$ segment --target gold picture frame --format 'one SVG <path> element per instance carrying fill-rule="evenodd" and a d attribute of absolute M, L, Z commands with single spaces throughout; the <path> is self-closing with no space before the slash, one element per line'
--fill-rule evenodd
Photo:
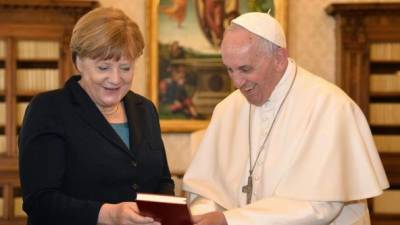
<path fill-rule="evenodd" d="M 217 76 L 217 74 L 224 74 L 226 72 L 219 57 L 207 57 L 191 59 L 189 60 L 177 57 L 169 61 L 167 66 L 160 56 L 166 52 L 175 42 L 164 47 L 159 39 L 159 34 L 166 30 L 160 24 L 175 23 L 179 33 L 183 29 L 191 29 L 195 27 L 203 32 L 202 34 L 191 33 L 193 38 L 200 36 L 206 36 L 210 46 L 217 49 L 222 38 L 221 33 L 217 30 L 213 33 L 207 33 L 203 26 L 200 10 L 204 10 L 206 0 L 150 0 L 146 2 L 148 23 L 147 24 L 148 56 L 147 60 L 149 75 L 149 96 L 159 111 L 160 115 L 160 123 L 162 132 L 191 132 L 197 130 L 206 128 L 209 122 L 209 117 L 212 112 L 210 105 L 223 99 L 224 95 L 228 95 L 233 89 L 233 85 L 230 84 L 229 78 L 225 75 Z M 188 98 L 188 104 L 181 114 L 188 117 L 170 118 L 164 118 L 163 110 L 165 108 L 159 99 L 168 99 L 168 92 L 165 88 L 173 76 L 179 77 L 180 71 L 188 68 L 195 73 L 201 73 L 201 77 L 206 77 L 211 87 L 204 87 L 202 80 L 194 79 L 196 80 L 192 86 L 198 85 L 202 86 L 203 91 L 201 96 L 213 93 L 207 100 L 201 100 L 201 102 L 212 102 L 207 105 L 202 107 L 203 114 L 192 113 L 190 103 L 192 99 Z M 287 0 L 274 0 L 275 16 L 281 23 L 287 35 L 287 15 L 288 9 Z M 197 15 L 197 24 L 188 22 L 180 23 L 185 16 L 193 18 L 193 14 Z M 229 0 L 242 5 L 252 0 Z M 185 4 L 185 12 L 177 12 L 180 3 Z M 167 78 L 160 77 L 167 69 L 172 76 Z M 168 36 L 173 36 L 174 30 L 169 29 Z M 174 17 L 169 23 L 165 22 L 169 18 L 168 16 Z M 169 8 L 165 7 L 166 1 L 171 7 Z M 227 1 L 225 1 L 225 12 L 227 9 Z M 172 103 L 167 109 L 173 109 Z M 241 14 L 243 11 L 236 10 Z M 162 98 L 164 92 L 166 97 Z M 232 17 L 237 16 L 232 13 Z M 208 89 L 213 89 L 213 91 L 208 91 Z M 197 115 L 207 115 L 202 117 Z M 181 102 L 187 102 L 185 99 Z M 235 9 L 239 9 L 237 5 Z M 186 76 L 186 81 L 189 80 Z M 219 2 L 213 0 L 212 2 Z"/>

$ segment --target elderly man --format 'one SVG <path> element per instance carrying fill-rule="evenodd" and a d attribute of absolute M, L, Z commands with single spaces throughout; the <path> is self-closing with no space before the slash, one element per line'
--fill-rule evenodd
<path fill-rule="evenodd" d="M 233 82 L 238 89 L 221 102 L 215 109 L 211 121 L 196 155 L 184 177 L 184 190 L 189 191 L 192 213 L 195 224 L 263 225 L 276 224 L 314 225 L 320 224 L 361 225 L 370 224 L 366 199 L 379 195 L 389 185 L 366 120 L 359 108 L 345 93 L 335 86 L 303 69 L 288 57 L 284 33 L 279 23 L 268 14 L 260 13 L 247 13 L 236 18 L 225 32 L 221 48 L 223 61 Z"/>

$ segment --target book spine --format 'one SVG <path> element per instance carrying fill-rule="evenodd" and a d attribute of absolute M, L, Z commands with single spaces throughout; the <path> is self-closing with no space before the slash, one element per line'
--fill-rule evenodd
<path fill-rule="evenodd" d="M 0 196 L 0 217 L 3 217 L 4 216 L 3 211 L 4 213 L 4 199 L 2 193 Z M 1 189 L 0 189 L 1 191 L 3 190 Z"/>
<path fill-rule="evenodd" d="M 0 68 L 0 92 L 3 92 L 5 89 L 5 70 L 2 68 Z"/>
<path fill-rule="evenodd" d="M 4 40 L 0 40 L 0 60 L 5 58 L 5 44 Z"/>
<path fill-rule="evenodd" d="M 1 134 L 0 137 L 0 155 L 5 154 L 6 152 L 6 139 L 5 135 Z"/>
<path fill-rule="evenodd" d="M 27 216 L 25 212 L 23 210 L 22 206 L 23 202 L 22 197 L 15 197 L 14 200 L 14 215 L 18 217 L 25 217 Z"/>
<path fill-rule="evenodd" d="M 4 102 L 0 102 L 0 126 L 5 126 L 6 113 L 5 112 L 5 104 Z"/>
<path fill-rule="evenodd" d="M 29 103 L 27 102 L 21 102 L 17 104 L 17 123 L 20 127 L 22 125 L 24 114 Z"/>

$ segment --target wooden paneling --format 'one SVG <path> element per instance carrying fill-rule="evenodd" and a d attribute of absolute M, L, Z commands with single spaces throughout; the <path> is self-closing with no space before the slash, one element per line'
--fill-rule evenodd
<path fill-rule="evenodd" d="M 4 84 L 5 90 L 0 91 L 0 103 L 5 105 L 4 115 L 0 115 L 5 117 L 5 123 L 0 130 L 0 135 L 5 136 L 5 148 L 0 155 L 0 186 L 3 210 L 0 214 L 0 225 L 13 225 L 26 224 L 26 220 L 21 211 L 21 198 L 18 168 L 18 160 L 17 133 L 21 125 L 17 120 L 21 120 L 22 113 L 18 112 L 19 106 L 24 105 L 36 94 L 47 89 L 31 91 L 17 91 L 17 72 L 26 69 L 38 69 L 42 71 L 50 69 L 58 71 L 52 74 L 59 77 L 54 80 L 59 81 L 59 87 L 71 75 L 72 65 L 70 58 L 69 42 L 73 27 L 79 17 L 93 8 L 97 5 L 97 0 L 14 0 L 0 0 L 0 40 L 2 40 L 2 57 L 0 65 L 4 75 Z M 26 43 L 22 41 L 33 42 L 34 47 L 42 48 L 29 52 L 29 57 L 21 59 L 18 55 L 18 44 Z M 38 54 L 47 43 L 52 46 L 53 54 L 52 62 Z M 27 53 L 31 47 L 27 47 L 19 53 Z M 36 84 L 34 88 L 43 86 Z"/>
<path fill-rule="evenodd" d="M 336 21 L 336 75 L 339 79 L 339 84 L 355 101 L 370 120 L 370 108 L 373 108 L 372 121 L 376 123 L 371 126 L 372 133 L 379 135 L 400 135 L 400 126 L 397 121 L 400 115 L 395 114 L 391 115 L 386 106 L 396 105 L 400 103 L 400 89 L 392 90 L 389 92 L 382 92 L 370 91 L 370 79 L 376 79 L 375 75 L 384 74 L 397 74 L 400 69 L 400 61 L 389 56 L 382 60 L 377 59 L 375 55 L 376 47 L 390 45 L 396 46 L 400 41 L 400 3 L 336 3 L 328 6 L 327 13 L 334 17 Z M 386 152 L 380 151 L 380 155 L 391 186 L 393 190 L 400 189 L 400 149 L 391 149 L 391 152 Z M 372 222 L 375 225 L 396 225 L 400 224 L 400 214 L 391 214 L 375 213 L 370 206 Z M 386 115 L 392 116 L 390 118 L 379 118 Z M 372 73 L 375 77 L 370 78 Z M 386 107 L 375 107 L 382 105 Z M 395 202 L 392 204 L 400 204 Z"/>

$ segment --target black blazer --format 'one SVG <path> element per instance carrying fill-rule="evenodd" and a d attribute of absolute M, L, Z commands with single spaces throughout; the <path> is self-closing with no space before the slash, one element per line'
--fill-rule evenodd
<path fill-rule="evenodd" d="M 40 94 L 33 98 L 26 111 L 19 139 L 20 159 L 19 163 L 21 184 L 24 203 L 23 208 L 28 215 L 28 224 L 35 225 L 96 225 L 99 211 L 103 203 L 114 203 L 136 200 L 136 192 L 146 192 L 172 194 L 174 186 L 167 163 L 165 151 L 161 136 L 158 116 L 154 106 L 149 100 L 132 92 L 128 93 L 123 100 L 128 120 L 130 136 L 130 150 L 106 120 L 90 98 L 78 83 L 80 76 L 74 76 L 67 81 L 64 88 Z"/>

